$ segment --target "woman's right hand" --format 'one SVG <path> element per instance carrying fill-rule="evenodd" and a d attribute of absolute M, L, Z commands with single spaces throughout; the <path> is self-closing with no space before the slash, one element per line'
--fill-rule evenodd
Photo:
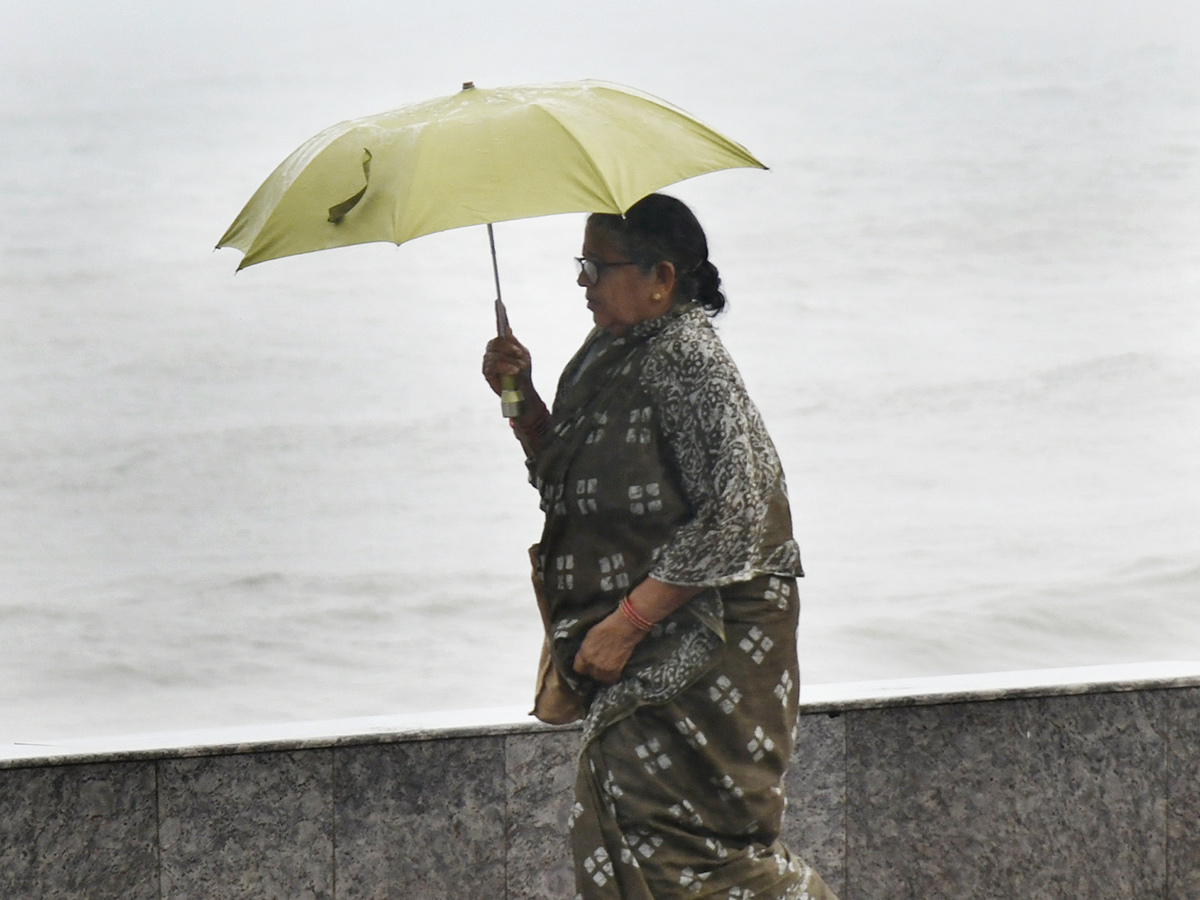
<path fill-rule="evenodd" d="M 530 353 L 509 331 L 507 337 L 496 337 L 488 342 L 483 359 L 482 371 L 485 378 L 494 392 L 499 395 L 502 390 L 500 379 L 502 375 L 516 376 L 518 385 L 526 393 L 531 385 L 531 375 L 532 365 Z"/>

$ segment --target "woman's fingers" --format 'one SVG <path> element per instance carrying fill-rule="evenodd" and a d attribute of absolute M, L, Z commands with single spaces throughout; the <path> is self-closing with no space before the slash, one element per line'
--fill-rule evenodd
<path fill-rule="evenodd" d="M 531 356 L 528 350 L 518 343 L 502 338 L 493 338 L 487 345 L 484 357 L 485 363 L 490 360 L 493 365 L 502 365 L 513 369 L 504 374 L 515 374 L 520 371 L 531 369 Z"/>
<path fill-rule="evenodd" d="M 503 337 L 498 337 L 491 338 L 487 345 L 488 349 L 503 350 L 512 353 L 523 353 L 528 355 L 528 350 L 513 336 Z"/>
<path fill-rule="evenodd" d="M 574 668 L 577 673 L 602 683 L 611 684 L 619 680 L 623 667 L 615 668 L 590 662 L 577 655 L 574 664 Z"/>
<path fill-rule="evenodd" d="M 573 667 L 576 672 L 600 682 L 609 684 L 617 682 L 642 634 L 630 629 L 625 619 L 615 614 L 596 624 L 588 631 L 574 660 Z"/>
<path fill-rule="evenodd" d="M 494 391 L 500 392 L 500 376 L 518 376 L 528 378 L 532 366 L 530 352 L 513 338 L 495 337 L 488 342 L 483 359 L 482 371 L 485 378 Z"/>

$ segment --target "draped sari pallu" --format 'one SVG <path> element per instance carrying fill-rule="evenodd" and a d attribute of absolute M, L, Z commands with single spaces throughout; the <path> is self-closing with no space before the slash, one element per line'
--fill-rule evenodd
<path fill-rule="evenodd" d="M 677 897 L 730 900 L 837 900 L 814 871 L 778 841 L 784 808 L 783 777 L 794 747 L 799 685 L 796 644 L 799 603 L 795 578 L 802 575 L 779 458 L 740 377 L 702 310 L 686 306 L 638 325 L 620 339 L 594 330 L 559 381 L 548 437 L 528 465 L 547 519 L 533 562 L 547 634 L 538 698 L 551 721 L 585 719 L 570 832 L 580 900 L 664 900 Z M 636 648 L 619 683 L 603 686 L 575 674 L 571 665 L 587 630 L 614 611 L 621 598 L 648 575 L 670 584 L 707 586 L 703 591 L 649 632 Z"/>

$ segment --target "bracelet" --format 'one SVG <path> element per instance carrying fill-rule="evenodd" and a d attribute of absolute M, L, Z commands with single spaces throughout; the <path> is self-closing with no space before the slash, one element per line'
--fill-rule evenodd
<path fill-rule="evenodd" d="M 626 619 L 637 629 L 644 632 L 648 632 L 654 627 L 656 623 L 650 621 L 643 617 L 633 606 L 627 594 L 620 602 L 618 607 Z"/>

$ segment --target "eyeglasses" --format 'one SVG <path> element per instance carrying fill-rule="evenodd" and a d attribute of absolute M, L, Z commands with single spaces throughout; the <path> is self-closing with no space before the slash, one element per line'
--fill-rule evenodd
<path fill-rule="evenodd" d="M 595 260 L 585 257 L 575 257 L 577 276 L 582 275 L 589 286 L 595 286 L 603 273 L 608 268 L 632 265 L 638 265 L 633 261 L 627 261 L 607 262 Z"/>

